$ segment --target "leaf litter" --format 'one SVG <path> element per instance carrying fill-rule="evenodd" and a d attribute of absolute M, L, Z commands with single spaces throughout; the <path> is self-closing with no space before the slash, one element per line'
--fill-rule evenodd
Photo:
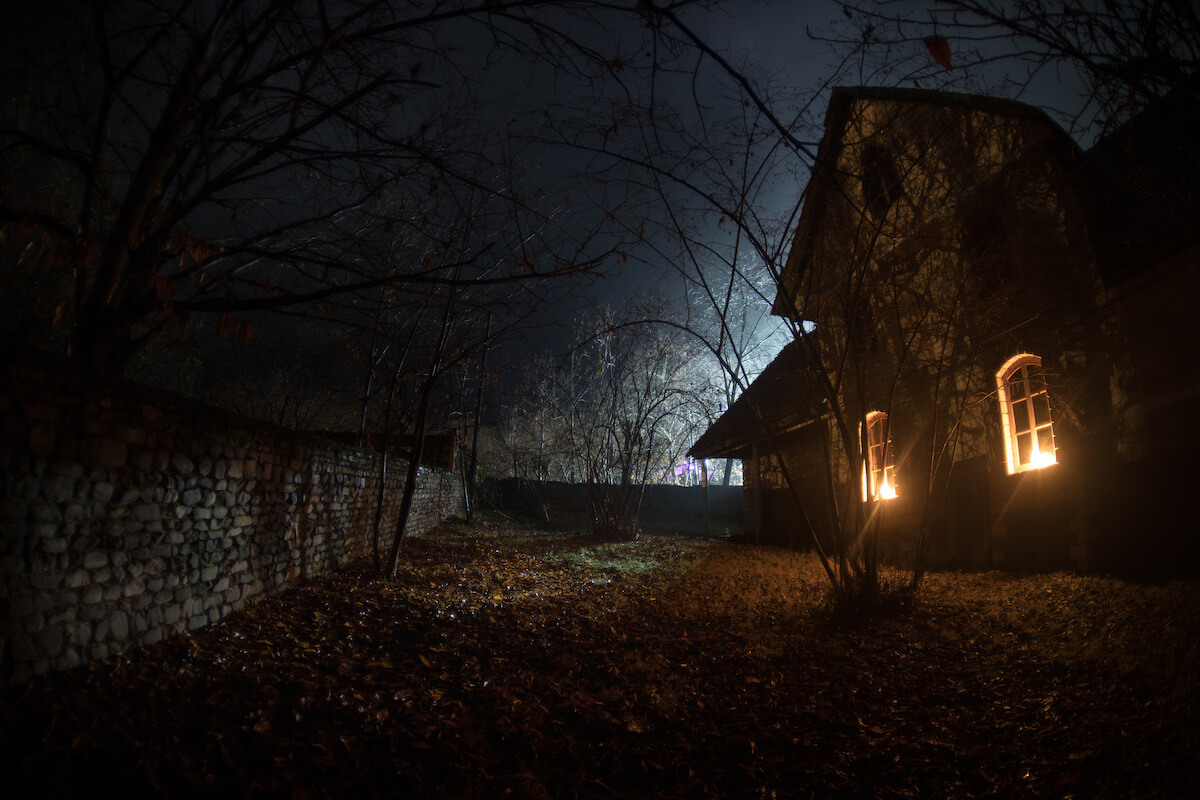
<path fill-rule="evenodd" d="M 5 691 L 0 716 L 0 745 L 9 771 L 48 781 L 48 795 L 70 796 L 118 786 L 135 796 L 208 793 L 252 797 L 917 797 L 936 796 L 1185 797 L 1200 783 L 1200 585 L 1189 581 L 1154 585 L 1066 574 L 934 573 L 907 610 L 850 623 L 830 617 L 823 574 L 812 557 L 774 548 L 655 535 L 619 544 L 501 524 L 456 524 L 408 543 L 396 581 L 374 580 L 364 563 L 317 578 L 204 629 L 77 670 L 46 675 Z"/>

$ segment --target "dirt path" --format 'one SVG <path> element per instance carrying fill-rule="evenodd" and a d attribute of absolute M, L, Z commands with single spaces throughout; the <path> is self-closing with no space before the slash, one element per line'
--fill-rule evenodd
<path fill-rule="evenodd" d="M 932 575 L 913 611 L 849 628 L 833 624 L 824 613 L 824 577 L 815 563 L 789 551 L 655 536 L 623 545 L 493 526 L 471 530 L 451 526 L 408 549 L 397 582 L 376 582 L 354 569 L 323 578 L 199 632 L 73 673 L 49 676 L 4 694 L 0 746 L 10 769 L 51 778 L 64 793 L 93 792 L 106 783 L 175 796 L 203 789 L 250 796 L 624 797 L 701 796 L 972 796 L 1185 797 L 1200 783 L 1200 586 L 1182 583 L 1148 586 L 1059 574 L 1018 578 L 997 573 Z"/>

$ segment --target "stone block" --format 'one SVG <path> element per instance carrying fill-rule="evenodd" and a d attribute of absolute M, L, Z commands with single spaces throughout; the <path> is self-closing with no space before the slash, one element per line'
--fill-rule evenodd
<path fill-rule="evenodd" d="M 44 658 L 53 658 L 61 652 L 65 639 L 63 629 L 57 625 L 53 627 L 49 627 L 38 634 L 35 641 L 39 657 Z"/>
<path fill-rule="evenodd" d="M 182 452 L 175 452 L 171 458 L 171 463 L 178 472 L 182 474 L 189 474 L 195 472 L 195 466 L 190 458 Z"/>
<path fill-rule="evenodd" d="M 143 503 L 133 508 L 132 516 L 136 520 L 143 523 L 161 519 L 161 509 L 157 504 L 151 503 Z"/>
<path fill-rule="evenodd" d="M 63 580 L 63 586 L 70 589 L 80 587 L 86 585 L 89 581 L 89 576 L 87 571 L 82 569 L 76 569 L 66 574 Z"/>
<path fill-rule="evenodd" d="M 84 591 L 82 598 L 83 604 L 92 605 L 99 603 L 103 596 L 104 587 L 97 585 L 93 585 L 87 587 Z"/>
<path fill-rule="evenodd" d="M 165 634 L 161 627 L 150 627 L 143 636 L 142 639 L 143 644 L 147 646 L 156 644 L 164 640 Z"/>
<path fill-rule="evenodd" d="M 82 655 L 78 648 L 73 646 L 68 646 L 58 658 L 54 659 L 54 668 L 57 670 L 68 670 L 73 669 L 81 665 L 83 661 Z"/>
<path fill-rule="evenodd" d="M 100 551 L 91 551 L 85 554 L 83 561 L 83 567 L 90 570 L 100 568 L 109 564 L 108 554 Z"/>
<path fill-rule="evenodd" d="M 63 523 L 63 515 L 60 509 L 53 505 L 46 503 L 39 503 L 31 507 L 31 516 L 34 523 L 41 524 L 53 524 L 57 525 Z"/>
<path fill-rule="evenodd" d="M 140 445 L 146 442 L 147 438 L 147 432 L 144 427 L 136 425 L 122 425 L 117 429 L 117 434 L 121 441 L 127 444 Z"/>
<path fill-rule="evenodd" d="M 57 537 L 55 538 L 49 538 L 41 540 L 42 551 L 49 554 L 56 554 L 66 552 L 68 545 L 67 537 Z"/>
<path fill-rule="evenodd" d="M 87 510 L 81 502 L 77 501 L 70 501 L 63 510 L 63 520 L 65 524 L 74 525 L 78 525 L 84 522 L 87 517 Z"/>
<path fill-rule="evenodd" d="M 129 635 L 129 620 L 125 611 L 121 610 L 116 610 L 110 616 L 108 621 L 109 633 L 112 639 L 118 642 L 123 642 L 127 640 Z"/>
<path fill-rule="evenodd" d="M 125 466 L 128 459 L 128 449 L 126 443 L 114 439 L 103 438 L 91 440 L 88 450 L 92 461 L 103 466 L 118 468 Z"/>
<path fill-rule="evenodd" d="M 189 630 L 195 630 L 203 627 L 207 625 L 209 621 L 207 615 L 199 614 L 189 618 L 188 625 Z"/>
<path fill-rule="evenodd" d="M 71 478 L 61 475 L 53 475 L 42 482 L 42 495 L 50 502 L 56 504 L 62 504 L 73 498 L 75 490 L 75 481 Z"/>
<path fill-rule="evenodd" d="M 91 641 L 93 634 L 93 630 L 91 624 L 87 622 L 78 622 L 71 627 L 69 639 L 70 643 L 75 646 L 82 646 L 86 645 Z"/>
<path fill-rule="evenodd" d="M 145 593 L 145 587 L 141 580 L 137 578 L 131 578 L 123 584 L 122 592 L 125 597 L 133 597 Z"/>

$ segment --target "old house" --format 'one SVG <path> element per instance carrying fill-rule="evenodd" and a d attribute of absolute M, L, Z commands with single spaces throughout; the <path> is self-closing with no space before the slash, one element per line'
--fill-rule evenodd
<path fill-rule="evenodd" d="M 1200 261 L 1195 197 L 1198 181 L 1195 103 L 1172 101 L 1147 110 L 1085 152 L 1042 111 L 1011 100 L 917 90 L 857 87 L 833 91 L 817 160 L 773 310 L 812 330 L 785 350 L 690 450 L 695 457 L 741 457 L 745 466 L 749 528 L 768 541 L 830 541 L 848 504 L 861 503 L 878 526 L 878 548 L 887 560 L 912 564 L 923 553 L 932 566 L 1106 569 L 1186 565 L 1199 552 L 1186 502 L 1198 437 L 1191 423 L 1200 404 L 1200 323 L 1195 312 Z"/>

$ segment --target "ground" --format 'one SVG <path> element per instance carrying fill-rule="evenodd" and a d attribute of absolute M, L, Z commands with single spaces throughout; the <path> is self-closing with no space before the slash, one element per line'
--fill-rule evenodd
<path fill-rule="evenodd" d="M 828 616 L 823 574 L 811 557 L 773 548 L 664 536 L 606 545 L 579 535 L 528 530 L 501 521 L 470 527 L 457 523 L 408 545 L 397 582 L 371 580 L 364 564 L 313 581 L 195 633 L 70 673 L 50 675 L 6 691 L 0 711 L 0 749 L 10 781 L 19 771 L 54 784 L 54 794 L 104 796 L 103 786 L 119 786 L 124 794 L 384 797 L 974 797 L 979 796 L 1192 797 L 1200 783 L 1200 584 L 1134 584 L 1098 577 L 988 573 L 931 575 L 911 609 L 849 625 Z"/>

